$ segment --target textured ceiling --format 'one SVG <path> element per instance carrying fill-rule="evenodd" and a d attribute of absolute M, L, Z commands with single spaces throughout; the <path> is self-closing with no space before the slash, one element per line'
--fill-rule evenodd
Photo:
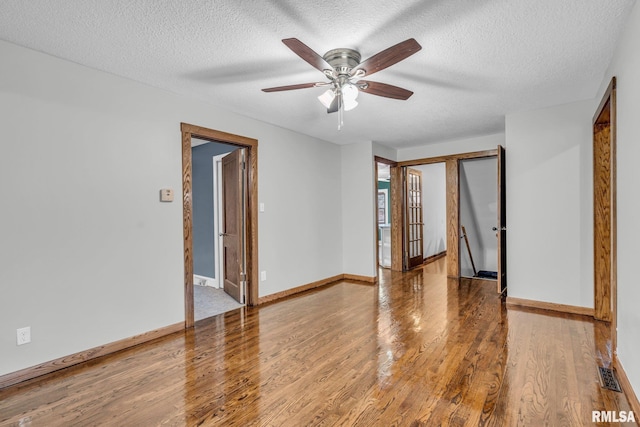
<path fill-rule="evenodd" d="M 504 114 L 595 97 L 619 34 L 634 0 L 435 0 L 429 1 L 383 0 L 319 1 L 297 0 L 208 0 L 1 0 L 0 5 L 0 38 L 23 46 L 215 104 L 247 116 L 336 143 L 375 141 L 388 146 L 404 147 L 504 131 Z M 323 91 L 322 87 L 275 93 L 262 93 L 261 88 L 326 80 L 324 76 L 289 50 L 280 39 L 296 37 L 320 54 L 337 47 L 357 48 L 365 59 L 390 46 L 413 36 L 424 49 L 407 59 L 374 75 L 371 79 L 412 90 L 415 94 L 405 102 L 361 93 L 357 109 L 345 113 L 345 128 L 337 131 L 337 114 L 328 115 L 316 98 Z"/>

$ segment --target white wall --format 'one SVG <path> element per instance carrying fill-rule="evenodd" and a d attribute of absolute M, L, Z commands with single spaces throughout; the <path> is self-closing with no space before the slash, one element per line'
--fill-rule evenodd
<path fill-rule="evenodd" d="M 342 273 L 342 226 L 341 211 L 342 197 L 339 189 L 341 185 L 341 154 L 339 146 L 288 132 L 289 136 L 267 141 L 267 135 L 259 139 L 259 143 L 260 201 L 265 203 L 265 213 L 259 213 L 260 257 L 260 270 L 266 270 L 268 280 L 260 283 L 260 297 L 337 275 Z"/>
<path fill-rule="evenodd" d="M 376 156 L 381 157 L 388 160 L 397 161 L 397 150 L 394 148 L 384 146 L 374 142 L 373 145 L 373 155 Z"/>
<path fill-rule="evenodd" d="M 482 158 L 465 160 L 460 162 L 460 224 L 465 226 L 476 270 L 497 271 L 497 241 L 496 232 L 491 229 L 497 225 L 497 158 Z M 461 275 L 471 278 L 474 274 L 473 269 L 465 241 L 461 239 L 460 246 L 460 261 Z"/>
<path fill-rule="evenodd" d="M 376 275 L 377 226 L 376 209 L 377 192 L 376 185 L 377 180 L 373 157 L 372 143 L 367 142 L 341 146 L 342 160 L 342 228 L 343 273 L 372 277 Z"/>
<path fill-rule="evenodd" d="M 429 164 L 416 166 L 412 166 L 412 169 L 416 169 L 422 172 L 423 217 L 424 227 L 423 252 L 425 258 L 446 251 L 447 238 L 446 233 L 446 172 L 444 163 Z"/>
<path fill-rule="evenodd" d="M 340 191 L 341 147 L 227 112 L 209 105 L 0 41 L 0 182 L 4 190 L 0 219 L 0 375 L 120 339 L 184 321 L 180 121 L 259 139 L 259 200 L 265 203 L 266 211 L 259 216 L 259 269 L 268 271 L 268 280 L 259 284 L 261 296 L 343 273 L 342 196 Z M 16 328 L 32 327 L 32 343 L 16 347 Z M 172 187 L 178 195 L 173 203 L 159 203 L 159 188 Z M 366 189 L 373 200 L 371 178 Z M 374 239 L 371 225 L 368 239 Z M 373 206 L 367 211 L 373 216 Z"/>
<path fill-rule="evenodd" d="M 508 294 L 513 297 L 585 307 L 593 307 L 593 255 L 592 138 L 591 123 L 597 104 L 593 99 L 534 111 L 511 114 L 506 117 L 507 242 Z"/>
<path fill-rule="evenodd" d="M 617 77 L 617 195 L 618 317 L 618 356 L 636 393 L 640 395 L 640 341 L 637 334 L 640 329 L 640 311 L 637 306 L 640 301 L 640 286 L 638 286 L 638 242 L 640 242 L 640 223 L 636 215 L 640 208 L 640 193 L 637 186 L 640 181 L 640 169 L 637 164 L 640 156 L 640 6 L 637 2 L 631 13 L 609 69 L 606 73 L 596 100 L 600 101 L 613 75 Z"/>
<path fill-rule="evenodd" d="M 447 141 L 415 147 L 399 149 L 397 152 L 397 160 L 402 161 L 413 160 L 455 154 L 496 149 L 498 145 L 505 145 L 505 133 L 496 134 L 458 140 Z"/>

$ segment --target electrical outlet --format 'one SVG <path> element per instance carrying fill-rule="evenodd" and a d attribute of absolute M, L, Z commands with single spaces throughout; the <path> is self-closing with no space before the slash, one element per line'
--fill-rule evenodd
<path fill-rule="evenodd" d="M 265 271 L 261 271 L 260 278 L 261 281 L 266 281 L 267 279 L 267 272 Z"/>
<path fill-rule="evenodd" d="M 21 328 L 17 329 L 17 345 L 22 345 L 31 342 L 31 334 L 30 327 L 23 327 L 25 328 Z"/>

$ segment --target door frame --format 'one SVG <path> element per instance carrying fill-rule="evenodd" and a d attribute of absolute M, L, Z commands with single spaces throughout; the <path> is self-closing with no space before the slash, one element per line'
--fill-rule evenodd
<path fill-rule="evenodd" d="M 614 75 L 593 117 L 593 143 L 594 215 L 594 318 L 611 322 L 612 349 L 615 353 L 617 347 L 617 231 L 616 136 L 617 125 L 616 96 L 616 78 Z M 605 171 L 597 167 L 598 144 L 602 144 L 601 132 L 609 133 L 608 144 L 604 148 L 608 150 L 609 158 L 609 164 Z M 598 248 L 603 248 L 606 259 L 601 260 L 605 265 L 607 280 L 601 280 L 599 269 Z M 598 189 L 599 182 L 607 186 L 607 194 L 602 194 Z M 597 215 L 600 209 L 609 210 L 603 215 Z"/>
<path fill-rule="evenodd" d="M 184 264 L 185 320 L 185 328 L 190 328 L 194 326 L 193 275 L 193 256 L 192 183 L 192 162 L 191 143 L 194 138 L 233 145 L 247 149 L 247 156 L 246 161 L 248 173 L 247 216 L 245 243 L 247 258 L 247 268 L 246 301 L 248 306 L 255 306 L 258 302 L 258 286 L 259 282 L 258 259 L 258 197 L 258 164 L 257 160 L 258 146 L 258 140 L 246 137 L 206 128 L 185 123 L 181 123 L 182 171 L 183 221 Z"/>
<path fill-rule="evenodd" d="M 459 211 L 460 197 L 459 178 L 460 160 L 494 157 L 498 156 L 498 149 L 496 149 L 448 155 L 397 162 L 398 175 L 402 176 L 401 169 L 408 167 L 436 163 L 445 163 L 446 171 L 446 205 L 448 222 L 447 223 L 447 276 L 456 279 L 460 278 L 459 251 L 460 230 Z M 400 244 L 402 248 L 400 255 L 394 257 L 392 251 L 392 271 L 404 271 L 403 259 L 405 249 L 402 245 L 402 235 L 404 227 L 404 221 L 394 221 L 392 216 L 392 250 L 394 245 Z M 391 182 L 392 193 L 404 195 L 403 182 Z M 392 214 L 403 210 L 404 196 L 393 203 Z"/>

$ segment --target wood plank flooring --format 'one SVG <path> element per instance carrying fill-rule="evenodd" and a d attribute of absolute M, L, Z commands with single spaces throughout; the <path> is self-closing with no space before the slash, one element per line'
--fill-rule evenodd
<path fill-rule="evenodd" d="M 590 426 L 592 410 L 631 410 L 624 395 L 599 388 L 596 364 L 610 365 L 608 325 L 575 315 L 555 315 L 527 309 L 507 309 L 493 286 L 447 279 L 444 259 L 405 274 L 383 270 L 379 286 L 344 282 L 257 308 L 244 308 L 198 322 L 195 328 L 0 391 L 0 425 L 21 426 L 199 426 L 333 426 Z"/>

